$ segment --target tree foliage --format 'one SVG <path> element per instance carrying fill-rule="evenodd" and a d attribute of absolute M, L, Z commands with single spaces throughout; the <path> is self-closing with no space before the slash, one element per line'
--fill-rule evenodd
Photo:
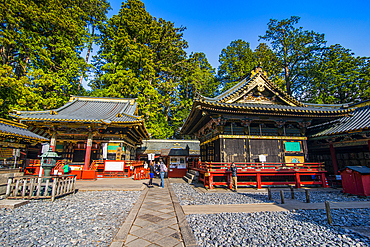
<path fill-rule="evenodd" d="M 112 17 L 101 31 L 101 49 L 95 58 L 97 71 L 95 79 L 89 84 L 94 90 L 93 95 L 105 96 L 137 98 L 141 115 L 145 117 L 147 127 L 153 138 L 171 138 L 178 130 L 178 123 L 183 121 L 178 119 L 178 110 L 184 108 L 189 98 L 182 96 L 188 94 L 193 95 L 196 90 L 207 90 L 211 87 L 199 86 L 194 87 L 194 81 L 201 85 L 213 79 L 211 74 L 204 73 L 210 68 L 203 68 L 211 65 L 202 63 L 206 56 L 196 54 L 188 59 L 185 49 L 189 46 L 183 38 L 184 27 L 175 27 L 173 23 L 160 18 L 153 17 L 146 11 L 143 3 L 138 0 L 129 0 L 123 4 L 119 14 Z"/>
<path fill-rule="evenodd" d="M 284 80 L 281 74 L 282 69 L 278 66 L 279 64 L 279 60 L 277 56 L 270 48 L 266 43 L 260 43 L 254 51 L 254 56 L 256 61 L 263 69 L 263 70 L 267 72 L 270 80 L 272 80 L 275 84 L 279 86 L 283 89 L 285 89 L 285 85 Z"/>
<path fill-rule="evenodd" d="M 185 120 L 189 114 L 193 103 L 193 100 L 198 94 L 209 97 L 213 97 L 217 95 L 220 86 L 218 81 L 215 78 L 215 70 L 209 63 L 204 53 L 191 53 L 184 68 L 184 73 L 179 84 L 177 92 L 178 94 L 176 105 L 176 110 L 173 115 L 171 123 L 175 130 L 173 136 L 179 138 L 179 132 Z"/>
<path fill-rule="evenodd" d="M 286 91 L 288 95 L 300 94 L 304 91 L 306 86 L 305 71 L 307 67 L 317 55 L 321 53 L 325 45 L 324 34 L 320 34 L 313 31 L 309 31 L 305 30 L 301 27 L 297 28 L 295 26 L 299 21 L 301 17 L 293 16 L 289 19 L 284 19 L 280 21 L 274 19 L 270 19 L 267 30 L 264 36 L 260 36 L 260 40 L 265 40 L 270 42 L 272 48 L 278 59 L 277 64 L 278 68 L 282 69 L 282 75 L 284 78 Z"/>
<path fill-rule="evenodd" d="M 249 43 L 239 39 L 239 40 L 232 41 L 228 47 L 222 50 L 219 59 L 220 67 L 219 65 L 218 71 L 219 81 L 220 81 L 224 91 L 232 87 L 239 81 L 248 75 L 253 68 L 258 65 L 257 61 L 256 61 L 252 51 Z"/>
<path fill-rule="evenodd" d="M 66 102 L 70 94 L 78 94 L 84 91 L 78 91 L 80 76 L 84 74 L 88 65 L 81 55 L 90 37 L 88 26 L 96 23 L 105 18 L 106 9 L 110 6 L 105 0 L 69 1 L 65 0 L 53 1 L 5 0 L 0 3 L 0 42 L 1 70 L 8 76 L 0 78 L 2 86 L 8 81 L 16 83 L 28 89 L 18 93 L 28 92 L 21 97 L 14 92 L 18 91 L 3 87 L 0 90 L 2 95 L 6 94 L 7 98 L 2 98 L 4 106 L 9 110 L 11 106 L 17 109 L 47 109 L 59 107 Z M 95 12 L 92 7 L 98 5 L 103 9 Z M 1 117 L 7 117 L 8 112 L 3 111 Z M 25 100 L 28 104 L 24 105 L 19 99 Z"/>
<path fill-rule="evenodd" d="M 316 103 L 327 104 L 340 104 L 364 100 L 369 98 L 369 88 L 370 84 L 368 70 L 369 72 L 369 59 L 367 58 L 355 57 L 351 50 L 345 48 L 337 44 L 329 47 L 312 63 L 306 76 L 310 83 L 310 90 L 305 96 L 308 101 Z"/>

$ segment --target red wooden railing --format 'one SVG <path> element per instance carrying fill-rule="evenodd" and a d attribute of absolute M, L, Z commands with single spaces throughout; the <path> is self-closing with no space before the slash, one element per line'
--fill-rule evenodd
<path fill-rule="evenodd" d="M 275 163 L 271 162 L 265 163 L 247 163 L 235 162 L 236 167 L 238 168 L 238 185 L 252 185 L 260 188 L 264 185 L 290 185 L 292 184 L 299 188 L 303 185 L 320 185 L 323 187 L 327 187 L 327 181 L 325 175 L 326 171 L 325 171 L 323 163 Z M 195 162 L 192 169 L 199 172 L 199 180 L 204 183 L 204 186 L 212 189 L 214 185 L 225 185 L 231 188 L 231 173 L 229 170 L 231 162 Z M 318 179 L 309 181 L 302 181 L 301 176 L 317 176 Z M 263 181 L 262 177 L 277 178 L 276 181 Z M 282 181 L 283 176 L 287 177 L 294 178 L 294 181 Z M 243 178 L 239 180 L 239 177 Z"/>

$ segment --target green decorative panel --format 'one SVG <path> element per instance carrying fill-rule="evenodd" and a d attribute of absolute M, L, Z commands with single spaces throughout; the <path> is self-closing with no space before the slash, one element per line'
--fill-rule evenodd
<path fill-rule="evenodd" d="M 285 151 L 288 152 L 299 152 L 301 151 L 301 147 L 300 142 L 285 142 Z"/>
<path fill-rule="evenodd" d="M 57 144 L 55 147 L 55 149 L 62 150 L 63 150 L 63 144 Z"/>
<path fill-rule="evenodd" d="M 116 151 L 119 147 L 121 145 L 117 144 L 113 143 L 115 144 L 108 144 L 107 150 L 112 151 Z"/>

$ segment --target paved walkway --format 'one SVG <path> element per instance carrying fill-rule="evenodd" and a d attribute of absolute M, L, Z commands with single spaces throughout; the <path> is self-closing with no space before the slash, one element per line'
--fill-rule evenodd
<path fill-rule="evenodd" d="M 142 183 L 144 183 L 149 180 L 134 180 L 131 178 L 99 178 L 101 179 L 93 180 L 77 180 L 76 183 L 76 188 L 80 191 L 91 191 L 114 190 L 135 191 L 139 190 L 143 190 L 147 187 Z"/>
<path fill-rule="evenodd" d="M 235 213 L 243 212 L 246 213 L 254 212 L 273 211 L 289 211 L 295 209 L 311 209 L 309 210 L 318 209 L 325 209 L 325 203 L 305 203 L 297 200 L 285 199 L 285 204 L 264 203 L 262 204 L 232 204 L 210 205 L 190 205 L 182 206 L 183 211 L 185 215 L 192 214 L 210 214 L 226 212 Z M 370 202 L 330 202 L 330 209 L 348 208 L 370 208 Z"/>
<path fill-rule="evenodd" d="M 160 246 L 170 247 L 191 246 L 197 246 L 195 238 L 187 222 L 184 214 L 172 189 L 169 185 L 167 179 L 165 189 L 160 188 L 156 185 L 154 187 L 145 189 L 137 202 L 117 234 L 110 247 L 123 246 L 133 247 Z M 154 184 L 158 184 L 160 180 L 155 178 Z"/>

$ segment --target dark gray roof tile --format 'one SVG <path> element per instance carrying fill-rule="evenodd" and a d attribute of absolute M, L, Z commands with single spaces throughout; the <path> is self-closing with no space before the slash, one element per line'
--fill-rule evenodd
<path fill-rule="evenodd" d="M 9 124 L 5 122 L 1 121 L 0 122 L 0 133 L 9 134 L 7 135 L 12 135 L 29 139 L 32 139 L 42 141 L 47 141 L 48 139 L 34 133 L 26 129 L 26 126 L 22 127 L 20 127 L 20 125 L 16 123 L 14 124 Z"/>
<path fill-rule="evenodd" d="M 364 106 L 366 107 L 357 108 L 352 114 L 352 116 L 344 117 L 339 120 L 339 122 L 317 133 L 310 135 L 313 137 L 323 136 L 330 135 L 339 134 L 348 132 L 361 130 L 368 129 L 370 128 L 370 106 Z"/>
<path fill-rule="evenodd" d="M 346 166 L 345 168 L 340 171 L 344 171 L 346 168 L 347 170 L 347 168 L 365 175 L 366 174 L 370 174 L 370 168 L 369 168 L 365 166 Z"/>
<path fill-rule="evenodd" d="M 140 117 L 134 115 L 138 104 L 132 99 L 104 98 L 80 97 L 75 96 L 75 99 L 67 103 L 58 109 L 46 111 L 23 111 L 11 115 L 18 118 L 19 118 L 23 121 L 38 121 L 36 120 L 44 121 L 46 120 L 58 122 L 70 121 L 83 122 L 141 122 Z"/>

